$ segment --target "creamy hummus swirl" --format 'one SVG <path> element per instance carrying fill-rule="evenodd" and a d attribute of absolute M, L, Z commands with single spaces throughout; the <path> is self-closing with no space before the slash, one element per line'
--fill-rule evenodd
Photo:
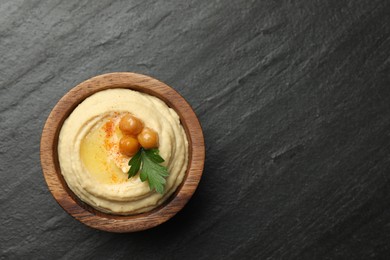
<path fill-rule="evenodd" d="M 126 89 L 110 89 L 95 93 L 80 103 L 65 121 L 60 132 L 58 146 L 58 153 L 61 172 L 69 188 L 84 202 L 101 211 L 114 214 L 129 215 L 149 211 L 161 204 L 176 190 L 183 180 L 188 165 L 188 143 L 185 132 L 175 111 L 167 106 L 164 102 L 154 96 Z M 127 164 L 129 158 L 113 158 L 113 151 L 118 149 L 115 145 L 111 145 L 106 159 L 111 171 L 115 171 L 117 175 L 112 178 L 105 178 L 105 169 L 98 168 L 100 176 L 96 175 L 87 161 L 81 150 L 84 142 L 92 132 L 103 127 L 107 121 L 115 125 L 118 121 L 119 116 L 126 113 L 130 113 L 142 120 L 146 126 L 155 130 L 159 136 L 159 148 L 160 154 L 166 161 L 162 164 L 168 167 L 169 175 L 166 182 L 164 195 L 150 190 L 148 182 L 141 182 L 138 175 L 127 180 L 127 172 L 129 168 Z M 119 139 L 114 135 L 110 140 L 114 142 Z"/>

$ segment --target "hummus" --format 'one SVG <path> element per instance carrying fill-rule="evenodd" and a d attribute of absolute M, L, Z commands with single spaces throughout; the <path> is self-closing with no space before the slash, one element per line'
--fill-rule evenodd
<path fill-rule="evenodd" d="M 154 96 L 126 89 L 110 89 L 95 93 L 80 103 L 65 121 L 60 132 L 58 146 L 58 154 L 61 172 L 67 184 L 77 197 L 86 203 L 99 210 L 107 213 L 127 215 L 149 211 L 161 204 L 176 190 L 183 180 L 188 165 L 188 143 L 185 132 L 175 111 L 167 106 L 164 102 Z M 122 135 L 118 127 L 120 119 L 125 113 L 130 113 L 143 121 L 146 126 L 155 130 L 159 136 L 159 147 L 160 155 L 166 160 L 161 164 L 168 168 L 169 175 L 166 180 L 164 193 L 160 194 L 150 190 L 147 180 L 143 183 L 137 175 L 129 179 L 127 173 L 129 169 L 128 163 L 129 158 L 119 152 L 118 143 Z"/>

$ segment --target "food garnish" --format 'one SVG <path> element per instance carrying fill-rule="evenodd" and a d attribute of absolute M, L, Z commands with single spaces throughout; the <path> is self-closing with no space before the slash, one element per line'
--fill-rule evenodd
<path fill-rule="evenodd" d="M 125 114 L 121 119 L 119 125 L 120 130 L 125 134 L 128 135 L 135 135 L 139 134 L 142 130 L 144 126 L 142 121 L 136 117 L 131 114 Z"/>
<path fill-rule="evenodd" d="M 128 164 L 130 167 L 128 174 L 128 178 L 134 177 L 140 170 L 140 178 L 142 182 L 148 181 L 150 189 L 162 194 L 164 191 L 166 181 L 166 177 L 169 175 L 167 167 L 161 165 L 160 163 L 164 162 L 164 160 L 159 154 L 159 149 L 147 149 L 141 148 L 130 160 Z"/>
<path fill-rule="evenodd" d="M 145 127 L 137 137 L 138 141 L 141 145 L 143 148 L 148 149 L 156 148 L 158 145 L 158 134 L 153 130 L 149 128 Z"/>
<path fill-rule="evenodd" d="M 148 181 L 150 189 L 162 194 L 164 191 L 166 180 L 166 178 L 169 174 L 166 167 L 159 164 L 165 161 L 159 154 L 159 150 L 157 149 L 159 141 L 157 132 L 150 128 L 144 127 L 144 123 L 136 117 L 130 114 L 126 114 L 120 119 L 119 128 L 124 135 L 119 142 L 119 149 L 121 153 L 129 157 L 134 156 L 129 160 L 128 164 L 130 168 L 128 172 L 128 178 L 134 177 L 139 172 L 140 172 L 139 176 L 142 182 Z"/>
<path fill-rule="evenodd" d="M 140 145 L 137 139 L 138 138 L 136 138 L 132 136 L 124 136 L 120 139 L 119 144 L 119 149 L 121 153 L 125 155 L 130 157 L 135 155 L 139 150 L 140 149 Z"/>

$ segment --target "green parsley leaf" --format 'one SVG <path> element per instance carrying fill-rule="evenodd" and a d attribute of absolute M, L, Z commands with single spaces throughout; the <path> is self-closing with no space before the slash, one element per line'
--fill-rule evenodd
<path fill-rule="evenodd" d="M 157 163 L 161 163 L 165 161 L 164 160 L 159 154 L 159 150 L 157 149 L 152 149 L 148 150 L 145 150 L 145 152 L 151 160 L 152 160 Z"/>
<path fill-rule="evenodd" d="M 128 173 L 129 178 L 135 176 L 140 169 L 140 178 L 142 182 L 148 181 L 150 189 L 162 194 L 164 191 L 166 182 L 166 178 L 169 174 L 167 169 L 168 168 L 159 164 L 165 161 L 159 154 L 159 149 L 152 149 L 148 150 L 141 148 L 133 158 L 128 162 L 131 167 Z"/>
<path fill-rule="evenodd" d="M 138 172 L 140 168 L 141 164 L 141 152 L 142 154 L 141 148 L 129 161 L 128 165 L 131 166 L 128 172 L 128 178 L 135 176 Z"/>

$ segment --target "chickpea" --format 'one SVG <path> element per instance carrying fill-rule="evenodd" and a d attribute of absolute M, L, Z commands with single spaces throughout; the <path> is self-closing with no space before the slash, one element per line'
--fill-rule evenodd
<path fill-rule="evenodd" d="M 119 127 L 121 131 L 125 134 L 130 135 L 136 135 L 140 133 L 142 131 L 143 127 L 143 123 L 141 120 L 134 116 L 130 114 L 126 114 L 126 115 L 122 117 L 119 123 Z"/>
<path fill-rule="evenodd" d="M 158 134 L 153 130 L 149 128 L 145 127 L 142 131 L 137 137 L 138 140 L 142 147 L 146 149 L 149 149 L 158 147 Z"/>
<path fill-rule="evenodd" d="M 121 153 L 125 155 L 130 157 L 136 154 L 140 148 L 140 145 L 138 141 L 135 137 L 131 136 L 125 136 L 121 138 L 119 144 L 119 149 Z"/>

